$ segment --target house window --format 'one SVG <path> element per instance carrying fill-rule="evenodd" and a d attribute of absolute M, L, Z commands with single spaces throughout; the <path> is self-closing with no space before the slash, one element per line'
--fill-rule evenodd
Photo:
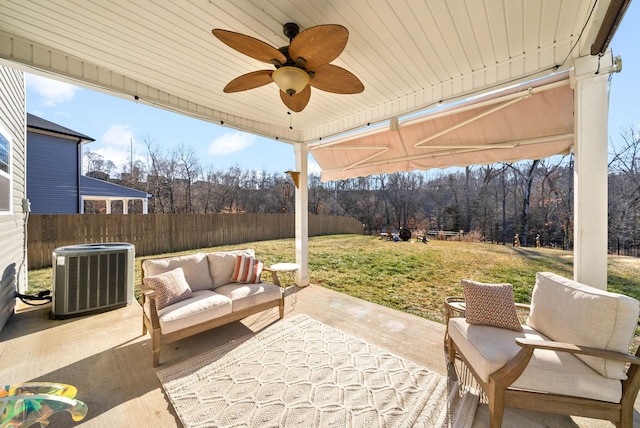
<path fill-rule="evenodd" d="M 8 132 L 0 124 L 0 212 L 5 212 L 10 211 L 11 207 L 11 163 L 10 165 L 11 138 Z"/>

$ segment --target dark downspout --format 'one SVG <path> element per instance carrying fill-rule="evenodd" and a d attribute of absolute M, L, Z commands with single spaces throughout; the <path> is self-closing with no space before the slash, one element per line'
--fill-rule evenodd
<path fill-rule="evenodd" d="M 79 139 L 77 146 L 78 147 L 77 152 L 77 212 L 78 214 L 82 213 L 82 208 L 81 203 L 82 205 L 81 192 L 81 185 L 82 163 L 82 139 Z"/>

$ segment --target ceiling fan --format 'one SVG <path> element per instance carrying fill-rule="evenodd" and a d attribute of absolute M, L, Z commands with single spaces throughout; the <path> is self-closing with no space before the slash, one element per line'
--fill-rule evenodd
<path fill-rule="evenodd" d="M 280 89 L 281 100 L 291 111 L 300 112 L 307 106 L 311 95 L 311 87 L 325 91 L 340 94 L 355 94 L 364 91 L 364 85 L 355 75 L 343 68 L 329 63 L 338 57 L 345 47 L 348 39 L 348 30 L 340 25 L 331 24 L 314 26 L 299 33 L 299 26 L 294 23 L 285 23 L 282 30 L 289 41 L 289 45 L 278 49 L 264 42 L 250 36 L 222 29 L 212 29 L 213 35 L 230 47 L 254 59 L 274 65 L 276 70 L 259 70 L 242 75 L 229 82 L 224 89 L 225 94 L 257 88 L 275 82 Z"/>

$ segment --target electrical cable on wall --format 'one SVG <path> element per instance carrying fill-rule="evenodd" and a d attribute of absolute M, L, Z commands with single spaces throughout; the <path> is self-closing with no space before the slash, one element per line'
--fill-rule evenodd
<path fill-rule="evenodd" d="M 17 289 L 20 290 L 20 278 L 22 277 L 21 272 L 25 268 L 28 254 L 27 250 L 28 236 L 28 222 L 31 205 L 28 199 L 24 198 L 22 201 L 22 207 L 24 215 L 23 226 L 24 230 L 23 255 L 21 263 L 17 271 L 16 277 L 17 285 Z M 31 306 L 40 306 L 48 304 L 52 301 L 51 290 L 42 290 L 36 295 L 27 295 L 16 292 L 16 297 L 20 299 L 24 303 Z M 25 291 L 28 287 L 28 280 L 25 286 Z M 40 303 L 34 303 L 31 301 L 40 301 Z M 29 278 L 28 277 L 25 273 L 25 278 Z"/>

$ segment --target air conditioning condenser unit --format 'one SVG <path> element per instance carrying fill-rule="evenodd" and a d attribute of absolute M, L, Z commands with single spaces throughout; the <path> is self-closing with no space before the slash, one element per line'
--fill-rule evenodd
<path fill-rule="evenodd" d="M 133 244 L 125 243 L 101 243 L 99 244 L 80 244 L 56 248 L 53 252 L 53 294 L 52 315 L 56 318 L 61 318 L 86 314 L 93 312 L 99 312 L 125 306 L 134 300 L 133 286 L 135 250 Z"/>

